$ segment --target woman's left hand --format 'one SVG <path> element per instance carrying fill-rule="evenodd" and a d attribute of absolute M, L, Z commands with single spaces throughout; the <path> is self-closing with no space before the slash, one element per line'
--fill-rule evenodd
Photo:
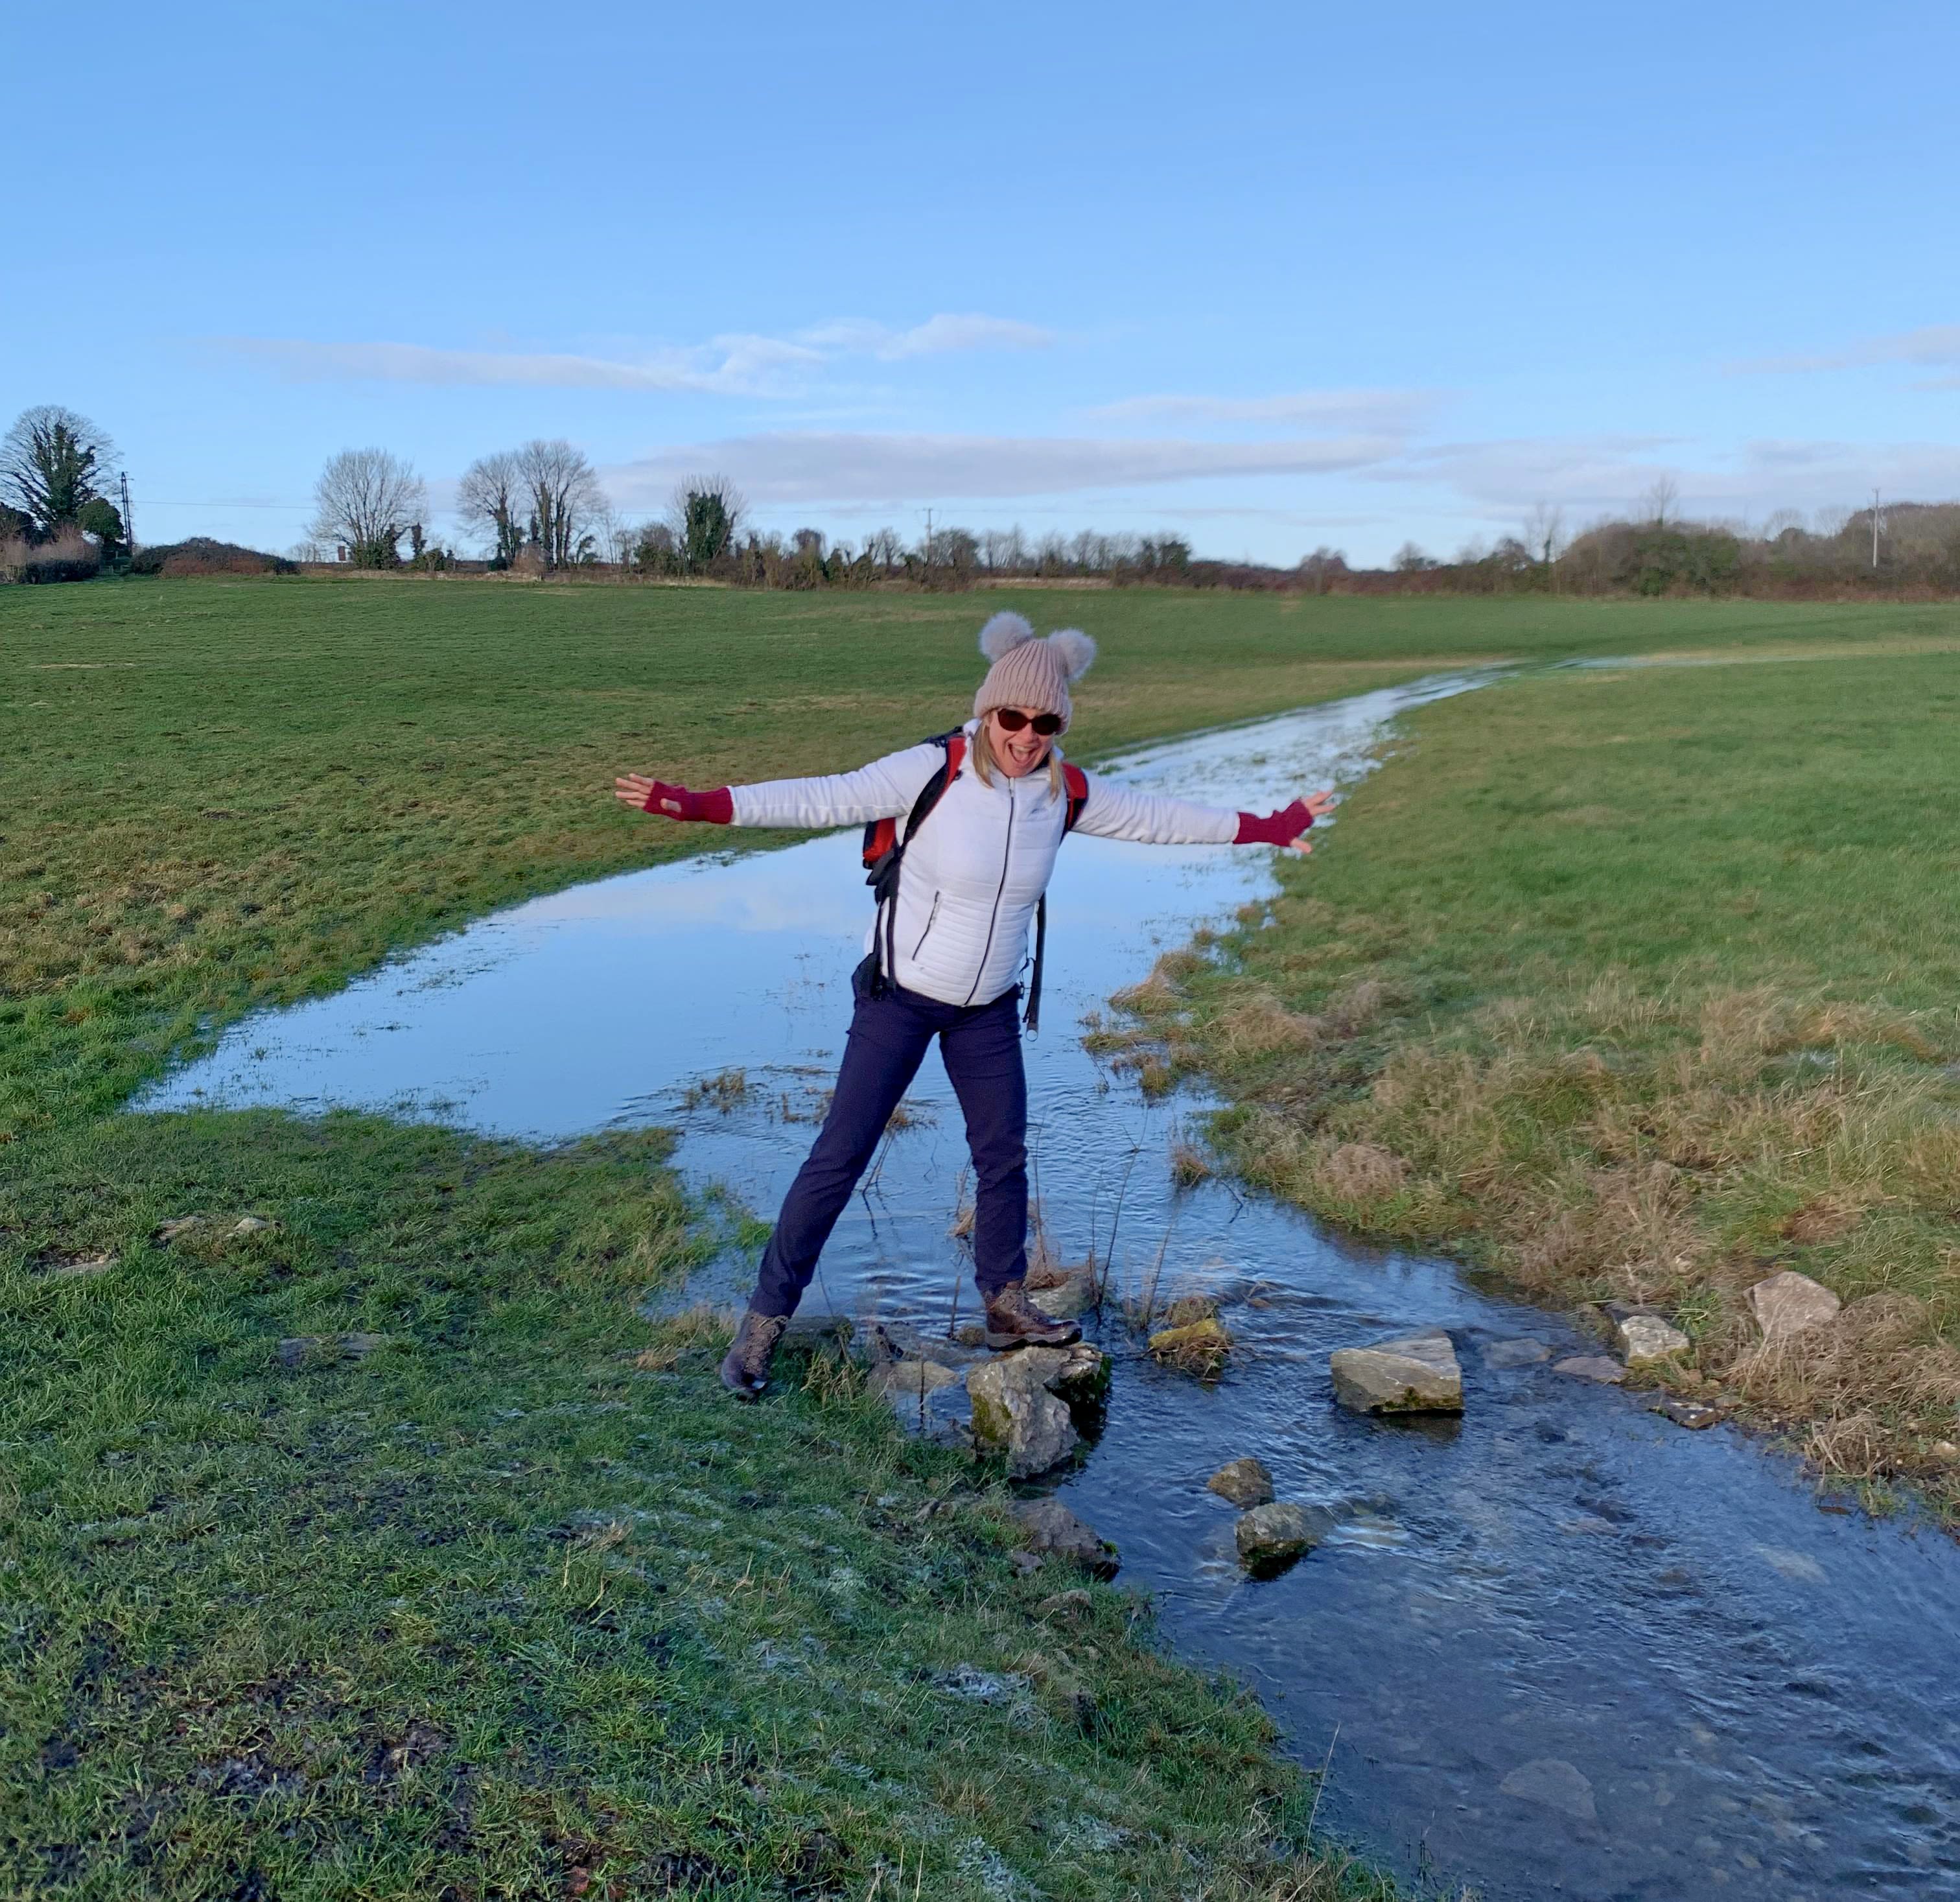
<path fill-rule="evenodd" d="M 1312 849 L 1304 836 L 1313 824 L 1332 811 L 1336 804 L 1335 794 L 1328 788 L 1265 816 L 1241 813 L 1236 843 L 1271 843 L 1306 855 Z"/>

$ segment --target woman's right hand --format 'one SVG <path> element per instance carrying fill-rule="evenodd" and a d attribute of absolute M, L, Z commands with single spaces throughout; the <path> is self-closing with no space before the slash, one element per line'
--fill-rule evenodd
<path fill-rule="evenodd" d="M 703 794 L 635 773 L 616 776 L 615 798 L 623 804 L 681 821 L 698 821 L 726 824 L 732 820 L 732 800 L 726 787 Z"/>

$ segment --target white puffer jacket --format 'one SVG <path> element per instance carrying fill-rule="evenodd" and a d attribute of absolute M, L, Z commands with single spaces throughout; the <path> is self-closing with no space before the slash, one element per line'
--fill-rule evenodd
<path fill-rule="evenodd" d="M 894 930 L 898 984 L 947 1004 L 982 1005 L 1011 989 L 1026 960 L 1029 927 L 1063 837 L 1067 802 L 1051 792 L 1046 769 L 1017 780 L 998 773 L 988 786 L 973 771 L 969 722 L 969 753 L 905 854 Z M 895 817 L 902 826 L 920 792 L 946 757 L 940 745 L 929 741 L 883 757 L 851 773 L 732 787 L 733 822 L 738 826 L 829 828 Z M 1096 836 L 1159 844 L 1233 843 L 1239 824 L 1236 812 L 1141 793 L 1093 776 L 1076 830 Z"/>

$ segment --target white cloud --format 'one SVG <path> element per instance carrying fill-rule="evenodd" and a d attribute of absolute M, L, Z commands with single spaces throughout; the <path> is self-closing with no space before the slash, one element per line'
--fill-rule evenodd
<path fill-rule="evenodd" d="M 851 356 L 895 361 L 961 351 L 1036 349 L 1052 342 L 1055 333 L 1027 323 L 982 315 L 940 314 L 906 330 L 864 320 L 843 319 L 786 338 L 741 333 L 719 335 L 702 346 L 664 347 L 632 355 L 452 349 L 392 342 L 323 342 L 305 339 L 233 337 L 211 339 L 214 347 L 259 361 L 294 381 L 393 381 L 454 387 L 565 387 L 783 398 L 801 394 L 826 363 Z"/>
<path fill-rule="evenodd" d="M 1099 406 L 1084 413 L 1096 420 L 1195 422 L 1266 423 L 1294 428 L 1413 429 L 1432 416 L 1443 399 L 1429 390 L 1363 390 L 1299 392 L 1243 398 L 1175 394 L 1141 395 Z"/>
<path fill-rule="evenodd" d="M 1809 354 L 1793 354 L 1745 362 L 1732 366 L 1739 371 L 1758 373 L 1796 373 L 1834 371 L 1893 364 L 1938 368 L 1960 368 L 1960 323 L 1923 327 L 1906 332 L 1861 339 L 1838 351 Z M 1919 386 L 1938 388 L 1960 387 L 1960 378 Z"/>
<path fill-rule="evenodd" d="M 1394 455 L 1402 445 L 1398 437 L 1362 435 L 1309 441 L 1246 442 L 940 435 L 781 432 L 669 448 L 604 471 L 609 489 L 625 506 L 638 507 L 662 502 L 682 476 L 704 467 L 727 473 L 756 504 L 921 503 L 933 499 L 986 500 L 1128 488 L 1192 479 L 1323 474 L 1363 469 Z"/>

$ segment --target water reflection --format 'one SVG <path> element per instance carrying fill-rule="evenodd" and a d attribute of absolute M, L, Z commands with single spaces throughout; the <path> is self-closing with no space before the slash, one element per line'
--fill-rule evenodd
<path fill-rule="evenodd" d="M 1312 1763 L 1338 1738 L 1323 1816 L 1407 1871 L 1425 1862 L 1494 1897 L 1772 1897 L 1960 1894 L 1960 1714 L 1951 1690 L 1960 1556 L 1943 1537 L 1820 1512 L 1793 1470 L 1728 1431 L 1688 1435 L 1622 1394 L 1484 1357 L 1493 1343 L 1531 1336 L 1558 1353 L 1580 1345 L 1564 1323 L 1474 1287 L 1443 1262 L 1352 1244 L 1217 1180 L 1177 1190 L 1168 1147 L 1199 1098 L 1151 1104 L 1090 1061 L 1068 1027 L 1192 929 L 1268 888 L 1264 854 L 1129 847 L 1076 836 L 1067 845 L 1051 900 L 1048 1034 L 1029 1047 L 1032 1140 L 1045 1215 L 1062 1255 L 1112 1254 L 1118 1287 L 1138 1287 L 1161 1254 L 1169 1280 L 1218 1291 L 1240 1349 L 1213 1388 L 1156 1368 L 1111 1322 L 1102 1334 L 1119 1362 L 1105 1435 L 1062 1494 L 1124 1551 L 1126 1579 L 1156 1594 L 1166 1630 L 1185 1655 L 1246 1673 Z M 546 1139 L 648 1120 L 682 1129 L 681 1164 L 768 1212 L 802 1155 L 841 1047 L 865 904 L 853 838 L 838 836 L 769 855 L 659 868 L 520 906 L 323 1001 L 242 1025 L 148 1102 L 368 1105 Z M 811 1304 L 940 1332 L 973 1304 L 950 1225 L 965 1158 L 956 1107 L 932 1064 L 914 1095 L 915 1113 L 838 1229 Z M 1403 707 L 1475 683 L 1455 678 L 1140 752 L 1116 767 L 1133 781 L 1239 805 L 1365 772 L 1384 722 Z M 1337 1346 L 1433 1324 L 1452 1330 L 1466 1370 L 1464 1422 L 1384 1428 L 1332 1407 L 1325 1357 Z M 1281 1496 L 1325 1508 L 1335 1524 L 1326 1544 L 1284 1578 L 1249 1584 L 1234 1561 L 1231 1510 L 1203 1482 L 1223 1460 L 1250 1452 L 1273 1468 Z M 748 1263 L 721 1267 L 721 1291 L 742 1292 Z"/>

